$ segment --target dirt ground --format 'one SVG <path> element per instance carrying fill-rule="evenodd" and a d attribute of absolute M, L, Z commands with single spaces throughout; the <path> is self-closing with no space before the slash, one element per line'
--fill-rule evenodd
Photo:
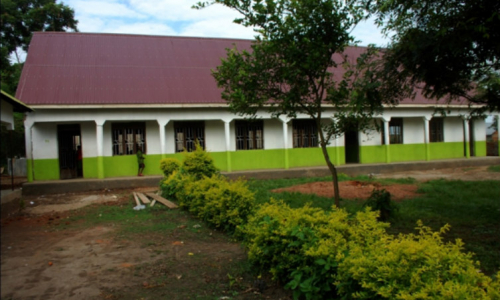
<path fill-rule="evenodd" d="M 422 171 L 411 171 L 386 174 L 370 174 L 374 179 L 395 178 L 413 178 L 420 182 L 425 181 L 438 179 L 459 180 L 469 181 L 478 180 L 500 180 L 500 172 L 489 172 L 486 167 L 474 167 L 470 168 L 458 168 L 442 169 Z M 385 189 L 390 192 L 393 200 L 399 201 L 412 198 L 418 196 L 417 190 L 418 186 L 415 184 L 402 184 L 386 185 L 382 186 L 377 183 L 373 184 L 356 181 L 339 182 L 340 197 L 346 199 L 367 199 L 371 194 L 374 189 Z M 273 190 L 273 192 L 296 192 L 308 194 L 314 194 L 325 197 L 333 197 L 332 182 L 314 182 L 290 187 Z"/>
<path fill-rule="evenodd" d="M 255 286 L 251 278 L 244 279 L 236 277 L 229 281 L 232 266 L 246 259 L 246 254 L 240 244 L 229 240 L 224 234 L 205 228 L 195 230 L 197 221 L 181 211 L 175 214 L 174 227 L 167 235 L 153 232 L 137 236 L 133 239 L 120 236 L 114 224 L 84 228 L 72 223 L 81 212 L 78 208 L 86 206 L 117 206 L 130 208 L 132 190 L 106 191 L 98 193 L 87 193 L 29 196 L 23 198 L 25 209 L 19 212 L 20 201 L 13 201 L 2 205 L 1 234 L 1 299 L 157 299 L 161 298 L 176 299 L 214 299 L 209 293 L 218 292 L 216 299 L 229 299 L 226 293 L 236 288 L 239 296 L 230 299 L 292 299 L 280 288 L 269 284 L 264 291 Z M 146 192 L 152 189 L 136 189 L 132 191 Z"/>
<path fill-rule="evenodd" d="M 192 288 L 208 285 L 241 285 L 238 295 L 222 294 L 200 299 L 291 299 L 290 295 L 276 287 L 268 286 L 262 290 L 248 283 L 240 282 L 238 278 L 228 281 L 228 263 L 236 261 L 243 261 L 246 256 L 240 245 L 227 239 L 224 235 L 207 230 L 189 234 L 186 230 L 193 226 L 188 219 L 178 219 L 179 226 L 168 235 L 149 234 L 137 239 L 127 239 L 117 234 L 114 225 L 81 228 L 72 225 L 73 216 L 80 213 L 77 209 L 88 205 L 115 206 L 130 205 L 130 190 L 114 191 L 107 190 L 95 193 L 25 196 L 22 202 L 16 201 L 1 205 L 1 299 L 154 299 L 167 297 L 171 299 L 191 299 L 187 295 L 204 295 L 202 291 L 196 291 Z M 398 173 L 381 175 L 373 174 L 375 178 L 401 178 L 412 177 L 422 181 L 439 178 L 467 180 L 500 179 L 500 173 L 488 172 L 485 167 L 478 167 Z M 355 181 L 341 183 L 342 197 L 366 198 L 376 186 Z M 405 185 L 383 186 L 398 199 L 410 198 L 416 194 L 416 185 Z M 313 192 L 326 196 L 331 189 L 328 181 L 285 189 L 301 192 Z M 173 295 L 168 292 L 175 288 L 184 294 Z M 25 207 L 20 213 L 20 205 Z M 205 237 L 200 239 L 200 233 Z"/>

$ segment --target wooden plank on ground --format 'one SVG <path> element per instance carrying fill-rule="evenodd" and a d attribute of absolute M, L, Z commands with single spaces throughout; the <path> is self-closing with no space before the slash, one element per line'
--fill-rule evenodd
<path fill-rule="evenodd" d="M 147 193 L 146 195 L 151 198 L 163 204 L 171 209 L 177 208 L 178 206 L 174 203 L 160 196 L 153 193 Z"/>
<path fill-rule="evenodd" d="M 144 194 L 137 192 L 136 194 L 139 198 L 144 204 L 149 204 L 151 202 Z"/>
<path fill-rule="evenodd" d="M 135 200 L 137 206 L 141 205 L 141 204 L 135 192 L 133 192 L 133 196 Z"/>
<path fill-rule="evenodd" d="M 151 203 L 150 207 L 154 206 L 154 205 L 156 202 L 156 200 L 153 200 Z"/>

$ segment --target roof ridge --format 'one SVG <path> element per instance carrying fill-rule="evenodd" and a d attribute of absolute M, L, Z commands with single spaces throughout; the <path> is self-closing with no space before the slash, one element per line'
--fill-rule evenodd
<path fill-rule="evenodd" d="M 170 35 L 151 35 L 143 34 L 121 33 L 115 33 L 81 32 L 72 32 L 50 31 L 37 31 L 32 33 L 35 35 L 84 35 L 105 36 L 103 35 L 111 36 L 134 37 L 157 38 L 164 38 L 187 39 L 192 39 L 215 40 L 227 40 L 248 41 L 254 41 L 254 39 L 233 38 L 223 37 L 205 37 Z"/>

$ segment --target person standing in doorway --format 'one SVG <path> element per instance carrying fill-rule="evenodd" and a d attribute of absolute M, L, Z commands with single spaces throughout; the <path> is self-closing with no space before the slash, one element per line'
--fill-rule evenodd
<path fill-rule="evenodd" d="M 143 176 L 143 172 L 145 167 L 144 161 L 145 157 L 142 152 L 141 150 L 138 150 L 136 154 L 137 155 L 138 165 L 138 176 Z"/>

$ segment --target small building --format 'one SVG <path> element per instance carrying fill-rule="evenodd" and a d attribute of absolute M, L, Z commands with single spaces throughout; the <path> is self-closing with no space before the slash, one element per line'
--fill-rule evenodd
<path fill-rule="evenodd" d="M 14 112 L 27 112 L 32 111 L 32 109 L 11 95 L 1 90 L 1 114 L 0 119 L 2 124 L 6 126 L 7 130 L 15 130 L 14 119 Z"/>
<path fill-rule="evenodd" d="M 192 151 L 196 140 L 211 153 L 217 167 L 224 171 L 267 169 L 283 169 L 326 165 L 319 147 L 315 124 L 305 115 L 298 115 L 297 119 L 273 118 L 266 112 L 260 112 L 258 121 L 250 122 L 230 112 L 210 71 L 220 64 L 220 59 L 226 56 L 226 48 L 250 49 L 251 41 L 232 39 L 104 34 L 42 32 L 33 35 L 16 96 L 37 110 L 27 113 L 25 122 L 29 180 L 53 180 L 78 177 L 97 178 L 132 176 L 137 174 L 136 152 L 141 149 L 146 155 L 145 175 L 161 174 L 159 160 L 169 157 L 181 157 L 184 150 Z M 486 128 L 484 120 L 463 118 L 468 112 L 469 106 L 460 104 L 445 106 L 449 111 L 445 118 L 434 114 L 436 107 L 444 106 L 419 96 L 414 100 L 403 101 L 396 107 L 387 107 L 378 118 L 384 125 L 384 131 L 370 133 L 352 132 L 331 141 L 328 150 L 334 164 L 359 163 L 387 163 L 405 161 L 432 160 L 486 155 Z M 345 54 L 355 57 L 365 50 L 361 47 L 349 47 Z M 81 170 L 78 170 L 78 150 L 82 153 Z M 327 107 L 325 115 L 333 111 Z M 322 122 L 332 122 L 326 117 Z"/>

